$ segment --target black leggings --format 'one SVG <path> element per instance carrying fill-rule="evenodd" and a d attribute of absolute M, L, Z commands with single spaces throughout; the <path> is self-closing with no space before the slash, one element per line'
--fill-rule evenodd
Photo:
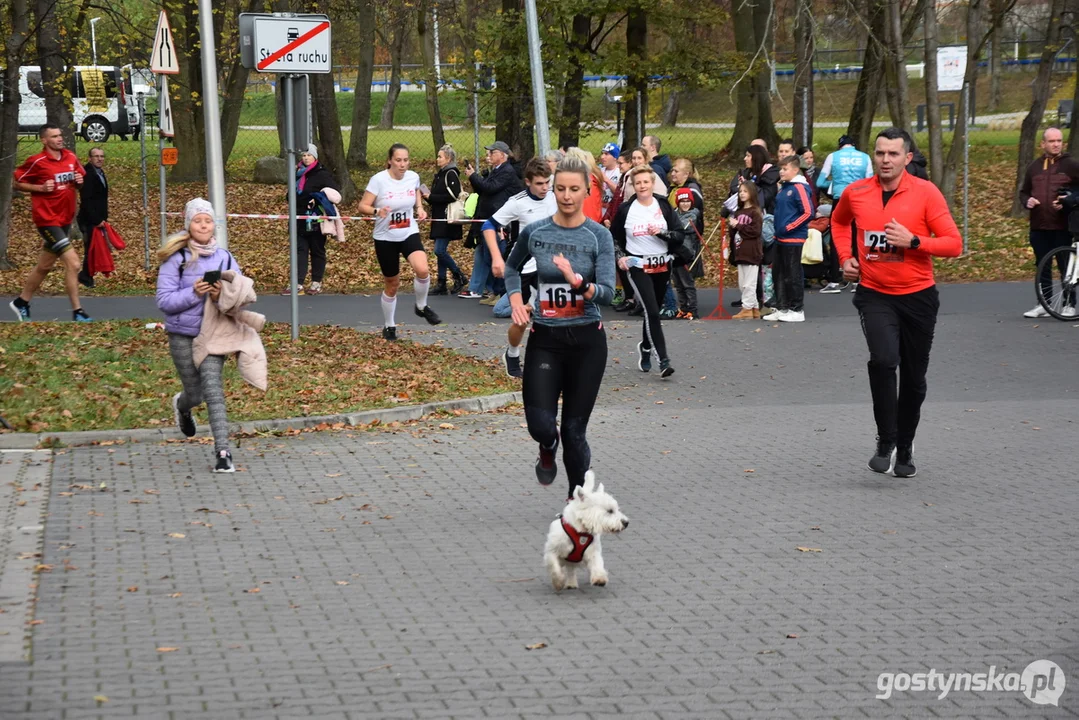
<path fill-rule="evenodd" d="M 877 292 L 860 284 L 852 301 L 859 313 L 870 355 L 868 370 L 875 419 L 879 437 L 883 441 L 909 447 L 913 442 L 920 419 L 920 410 L 927 393 L 926 376 L 939 306 L 939 295 L 935 286 L 906 295 L 893 295 Z M 897 366 L 899 371 L 898 388 L 896 378 Z"/>
<path fill-rule="evenodd" d="M 307 274 L 309 257 L 310 257 L 312 282 L 323 282 L 326 265 L 326 236 L 319 232 L 305 232 L 297 234 L 297 283 L 303 285 Z"/>
<path fill-rule="evenodd" d="M 643 269 L 632 266 L 629 271 L 629 280 L 637 300 L 644 308 L 643 339 L 643 349 L 655 348 L 660 360 L 669 359 L 659 315 L 660 304 L 665 297 L 667 284 L 670 276 L 670 270 L 652 274 L 645 273 Z"/>
<path fill-rule="evenodd" d="M 583 485 L 584 476 L 591 464 L 591 453 L 586 438 L 586 430 L 604 374 L 607 356 L 607 339 L 601 321 L 586 325 L 560 326 L 532 325 L 523 372 L 523 399 L 529 434 L 544 447 L 551 448 L 559 438 L 557 420 L 559 396 L 562 400 L 561 435 L 563 446 L 563 459 L 569 482 L 569 495 L 573 494 L 575 487 Z"/>

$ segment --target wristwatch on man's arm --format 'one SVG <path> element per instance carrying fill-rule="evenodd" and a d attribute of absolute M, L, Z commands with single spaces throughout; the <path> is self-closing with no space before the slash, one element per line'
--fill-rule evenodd
<path fill-rule="evenodd" d="M 911 237 L 910 246 L 911 249 L 919 249 L 921 242 L 920 238 L 916 235 Z"/>

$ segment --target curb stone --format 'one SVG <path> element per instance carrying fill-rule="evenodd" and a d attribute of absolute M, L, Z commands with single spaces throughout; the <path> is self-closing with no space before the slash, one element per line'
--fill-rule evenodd
<path fill-rule="evenodd" d="M 377 420 L 382 424 L 415 420 L 439 411 L 488 412 L 505 406 L 522 402 L 522 391 L 501 394 L 434 402 L 425 404 L 330 415 L 234 422 L 230 423 L 229 433 L 267 432 L 309 428 L 324 424 L 342 423 L 353 426 L 368 424 Z M 0 435 L 0 449 L 34 449 L 47 442 L 75 446 L 107 441 L 124 440 L 134 442 L 157 442 L 182 436 L 176 428 L 166 429 L 125 429 L 44 433 L 15 433 Z"/>

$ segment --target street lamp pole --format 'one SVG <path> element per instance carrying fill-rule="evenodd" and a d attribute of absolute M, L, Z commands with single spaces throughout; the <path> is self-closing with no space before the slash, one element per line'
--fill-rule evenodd
<path fill-rule="evenodd" d="M 96 41 L 96 36 L 95 23 L 102 18 L 96 17 L 90 20 L 91 33 L 92 37 L 92 50 L 93 66 L 97 66 Z"/>

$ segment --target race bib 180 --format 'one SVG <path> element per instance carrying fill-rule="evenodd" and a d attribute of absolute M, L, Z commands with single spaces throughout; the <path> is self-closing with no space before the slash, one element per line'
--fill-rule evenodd
<path fill-rule="evenodd" d="M 572 292 L 570 285 L 565 283 L 557 284 L 541 283 L 539 290 L 540 312 L 543 318 L 557 318 L 561 319 L 583 317 L 585 302 L 584 298 Z"/>
<path fill-rule="evenodd" d="M 863 242 L 865 249 L 865 260 L 876 262 L 904 262 L 904 249 L 889 245 L 884 231 L 873 231 L 865 230 L 863 234 Z"/>

